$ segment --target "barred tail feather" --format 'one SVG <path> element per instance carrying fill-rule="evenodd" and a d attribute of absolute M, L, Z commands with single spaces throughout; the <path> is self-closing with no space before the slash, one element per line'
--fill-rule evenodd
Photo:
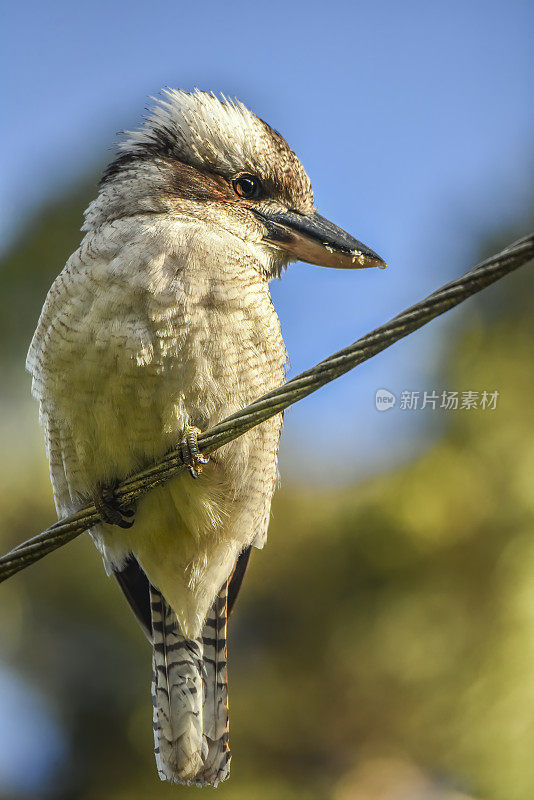
<path fill-rule="evenodd" d="M 226 670 L 226 648 L 227 584 L 225 584 L 214 604 L 199 639 L 189 640 L 182 636 L 176 616 L 159 592 L 151 586 L 151 604 L 153 639 L 153 719 L 156 760 L 160 779 L 176 783 L 202 785 L 215 785 L 228 777 L 230 758 L 228 730 L 228 704 Z"/>
<path fill-rule="evenodd" d="M 161 779 L 186 783 L 193 780 L 203 764 L 206 749 L 203 745 L 202 724 L 202 646 L 198 640 L 187 640 L 181 634 L 176 616 L 158 591 L 151 587 L 151 601 L 153 644 L 153 673 L 152 690 L 154 711 L 153 715 L 156 761 Z"/>
<path fill-rule="evenodd" d="M 203 711 L 203 732 L 209 749 L 199 778 L 203 783 L 216 785 L 227 778 L 229 774 L 231 756 L 229 746 L 228 694 L 227 675 L 227 608 L 228 584 L 225 583 L 208 616 L 202 633 L 205 688 Z"/>

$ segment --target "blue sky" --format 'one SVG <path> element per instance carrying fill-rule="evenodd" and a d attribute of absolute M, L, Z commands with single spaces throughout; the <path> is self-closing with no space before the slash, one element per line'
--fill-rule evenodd
<path fill-rule="evenodd" d="M 0 791 L 5 792 L 2 796 L 15 798 L 20 796 L 26 798 L 36 797 L 38 793 L 43 800 L 48 794 L 47 788 L 54 778 L 55 771 L 68 752 L 68 748 L 54 719 L 46 699 L 14 673 L 2 667 L 0 675 Z M 27 758 L 30 751 L 32 755 L 29 763 Z"/>
<path fill-rule="evenodd" d="M 358 337 L 470 265 L 480 235 L 518 220 L 534 199 L 532 182 L 534 118 L 534 6 L 526 0 L 453 2 L 268 2 L 123 2 L 22 2 L 6 4 L 3 29 L 4 87 L 4 207 L 0 241 L 4 244 L 30 211 L 53 194 L 110 160 L 116 131 L 135 125 L 149 97 L 166 85 L 217 90 L 240 98 L 285 135 L 311 175 L 319 210 L 379 252 L 391 265 L 387 271 L 340 272 L 298 264 L 272 287 L 295 374 Z M 434 388 L 432 364 L 460 316 L 456 311 L 291 410 L 286 419 L 284 472 L 289 476 L 328 478 L 310 457 L 310 440 L 339 449 L 328 474 L 337 481 L 387 463 L 392 455 L 413 448 L 430 419 L 396 410 L 380 415 L 374 408 L 374 390 L 383 386 L 398 393 L 404 389 Z"/>

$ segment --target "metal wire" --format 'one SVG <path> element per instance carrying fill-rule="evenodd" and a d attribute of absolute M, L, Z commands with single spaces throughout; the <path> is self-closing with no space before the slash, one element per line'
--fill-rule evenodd
<path fill-rule="evenodd" d="M 198 440 L 199 449 L 207 455 L 362 363 L 468 298 L 534 258 L 534 234 L 530 234 L 482 262 L 459 278 L 443 286 L 435 292 L 345 348 L 250 404 L 199 435 Z M 88 504 L 74 514 L 57 522 L 41 533 L 16 547 L 0 559 L 0 583 L 73 539 L 99 522 L 100 518 L 94 504 Z M 157 486 L 162 485 L 184 469 L 180 449 L 175 449 L 155 465 L 125 479 L 117 488 L 116 495 L 120 504 L 128 505 Z"/>

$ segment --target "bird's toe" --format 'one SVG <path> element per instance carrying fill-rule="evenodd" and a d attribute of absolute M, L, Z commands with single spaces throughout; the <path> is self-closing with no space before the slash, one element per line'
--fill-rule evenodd
<path fill-rule="evenodd" d="M 125 506 L 121 506 L 115 494 L 115 486 L 102 486 L 93 494 L 93 501 L 101 519 L 104 523 L 126 529 L 131 528 L 134 523 L 135 509 L 132 505 Z"/>
<path fill-rule="evenodd" d="M 209 457 L 205 457 L 200 451 L 198 445 L 198 436 L 201 432 L 199 428 L 192 426 L 188 426 L 185 430 L 185 435 L 180 444 L 181 453 L 184 465 L 186 465 L 192 477 L 196 479 L 202 472 L 203 466 L 209 462 Z"/>

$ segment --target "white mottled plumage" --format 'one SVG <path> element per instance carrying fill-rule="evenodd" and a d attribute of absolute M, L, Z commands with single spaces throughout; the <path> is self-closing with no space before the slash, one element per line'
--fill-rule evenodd
<path fill-rule="evenodd" d="M 215 226 L 206 237 L 207 223 L 164 215 L 120 219 L 88 234 L 50 290 L 27 360 L 45 431 L 58 514 L 70 513 L 99 487 L 160 458 L 179 441 L 187 424 L 205 429 L 283 381 L 286 354 L 266 281 L 260 278 L 251 247 Z M 266 531 L 275 476 L 280 417 L 266 423 L 218 451 L 195 483 L 187 473 L 149 494 L 139 503 L 134 527 L 129 531 L 101 525 L 92 532 L 109 569 L 120 566 L 131 551 L 176 613 L 184 634 L 195 639 L 222 583 L 227 578 L 241 550 Z M 216 262 L 212 256 L 214 250 L 222 255 Z"/>
<path fill-rule="evenodd" d="M 365 254 L 359 262 L 380 263 L 378 256 L 315 213 L 311 185 L 298 159 L 280 135 L 239 103 L 219 100 L 211 94 L 168 91 L 137 132 L 130 133 L 103 178 L 98 196 L 86 211 L 84 239 L 49 291 L 28 355 L 27 366 L 39 404 L 58 515 L 67 514 L 129 474 L 156 461 L 181 440 L 188 425 L 205 429 L 283 382 L 286 353 L 267 282 L 296 258 L 330 266 L 354 266 L 354 253 Z M 196 482 L 186 472 L 145 496 L 137 505 L 134 526 L 127 531 L 102 523 L 91 531 L 109 572 L 114 572 L 153 644 L 154 727 L 158 770 L 162 778 L 180 783 L 215 784 L 227 776 L 229 767 L 226 650 L 227 598 L 233 586 L 238 590 L 251 545 L 264 545 L 276 475 L 281 416 L 276 416 L 217 451 Z"/>

